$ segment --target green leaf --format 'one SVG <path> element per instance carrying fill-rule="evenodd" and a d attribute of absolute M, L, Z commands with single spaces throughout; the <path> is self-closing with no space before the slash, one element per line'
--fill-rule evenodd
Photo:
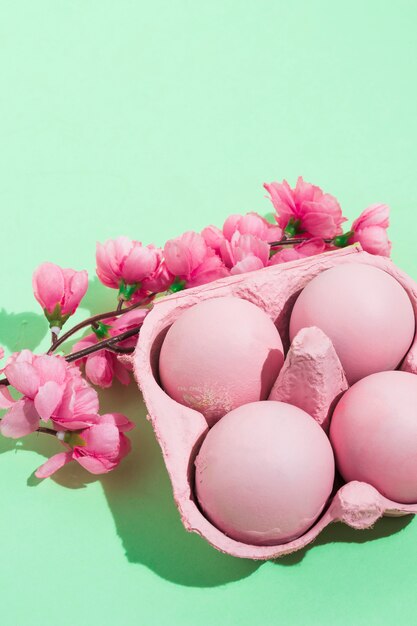
<path fill-rule="evenodd" d="M 171 293 L 176 293 L 183 290 L 186 286 L 186 282 L 183 280 L 181 280 L 177 277 L 171 285 L 168 290 Z"/>
<path fill-rule="evenodd" d="M 135 292 L 141 287 L 141 283 L 127 284 L 122 280 L 119 285 L 119 300 L 120 298 L 126 301 L 129 301 Z"/>
<path fill-rule="evenodd" d="M 95 334 L 99 340 L 105 339 L 110 337 L 109 329 L 110 330 L 111 329 L 111 325 L 104 324 L 103 322 L 99 321 L 95 323 L 94 327 L 92 324 L 92 329 Z"/>
<path fill-rule="evenodd" d="M 63 324 L 67 321 L 70 316 L 68 313 L 64 317 L 61 312 L 61 308 L 60 304 L 57 304 L 54 309 L 50 314 L 45 307 L 44 314 L 49 323 L 50 328 L 55 327 L 62 328 Z"/>
<path fill-rule="evenodd" d="M 300 233 L 301 220 L 297 220 L 293 217 L 291 217 L 287 225 L 284 230 L 284 234 L 289 237 L 291 238 Z"/>
<path fill-rule="evenodd" d="M 341 235 L 335 237 L 332 242 L 334 246 L 341 248 L 345 247 L 349 245 L 349 241 L 353 235 L 355 231 L 348 231 L 348 232 Z"/>

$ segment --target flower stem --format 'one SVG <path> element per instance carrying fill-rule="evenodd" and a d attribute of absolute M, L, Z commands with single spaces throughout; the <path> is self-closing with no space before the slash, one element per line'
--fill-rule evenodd
<path fill-rule="evenodd" d="M 303 243 L 309 240 L 306 238 L 289 238 L 284 236 L 281 240 L 273 242 L 270 242 L 269 244 L 271 248 L 289 245 L 295 245 Z M 333 239 L 331 238 L 327 238 L 322 240 L 326 243 L 332 243 Z"/>
<path fill-rule="evenodd" d="M 37 432 L 48 434 L 53 435 L 51 436 L 56 436 L 57 433 L 58 432 L 53 429 L 46 427 L 38 427 Z"/>
<path fill-rule="evenodd" d="M 136 303 L 124 309 L 121 308 L 120 301 L 116 310 L 98 314 L 84 320 L 65 333 L 54 343 L 50 347 L 47 354 L 51 354 L 74 334 L 80 330 L 101 320 L 106 318 L 115 317 L 150 303 L 156 294 L 152 293 L 147 298 Z"/>
<path fill-rule="evenodd" d="M 131 329 L 113 337 L 104 340 L 86 348 L 78 351 L 66 356 L 65 358 L 67 362 L 73 362 L 82 359 L 90 354 L 103 349 L 110 349 L 118 352 L 121 350 L 126 353 L 123 349 L 118 348 L 116 344 L 140 333 L 141 324 Z M 128 353 L 130 353 L 130 349 L 128 349 Z"/>
<path fill-rule="evenodd" d="M 120 342 L 139 334 L 141 326 L 141 324 L 118 335 L 109 338 L 83 349 L 65 356 L 65 360 L 69 363 L 79 360 L 95 352 L 106 349 L 118 354 L 130 354 L 134 351 L 134 347 L 128 348 L 122 348 L 116 345 Z M 0 379 L 0 385 L 8 386 L 10 384 L 7 378 Z"/>

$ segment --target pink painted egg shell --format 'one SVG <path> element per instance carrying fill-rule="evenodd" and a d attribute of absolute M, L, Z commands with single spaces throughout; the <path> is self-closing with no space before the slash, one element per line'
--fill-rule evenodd
<path fill-rule="evenodd" d="M 313 279 L 303 290 L 295 303 L 290 320 L 290 336 L 292 340 L 299 330 L 304 327 L 317 326 L 332 340 L 350 385 L 366 376 L 380 371 L 393 370 L 398 366 L 410 347 L 415 333 L 415 319 L 411 302 L 405 290 L 394 278 L 384 271 L 365 264 L 352 263 L 338 266 L 323 272 Z"/>
<path fill-rule="evenodd" d="M 400 371 L 391 371 L 373 374 L 356 383 L 344 395 L 336 406 L 331 423 L 330 436 L 333 446 L 339 471 L 346 481 L 356 480 L 366 482 L 375 487 L 383 496 L 400 503 L 417 503 L 417 375 Z"/>
<path fill-rule="evenodd" d="M 225 415 L 208 433 L 196 459 L 195 485 L 197 498 L 207 518 L 218 528 L 233 539 L 253 545 L 274 545 L 287 542 L 303 534 L 315 521 L 323 509 L 332 490 L 334 478 L 334 458 L 330 442 L 321 427 L 303 410 L 285 403 L 273 401 L 263 401 L 246 404 Z"/>
<path fill-rule="evenodd" d="M 191 307 L 176 320 L 169 330 L 162 345 L 159 362 L 159 370 L 162 386 L 171 397 L 180 403 L 202 412 L 210 425 L 232 409 L 252 401 L 266 399 L 283 364 L 283 348 L 280 336 L 273 322 L 264 311 L 249 301 L 234 297 L 220 297 L 206 300 Z"/>

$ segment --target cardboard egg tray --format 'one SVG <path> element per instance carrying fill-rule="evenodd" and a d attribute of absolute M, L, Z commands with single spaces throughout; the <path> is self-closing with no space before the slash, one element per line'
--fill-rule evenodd
<path fill-rule="evenodd" d="M 274 322 L 281 336 L 287 356 L 283 369 L 291 367 L 288 330 L 291 311 L 297 297 L 306 284 L 321 272 L 340 264 L 349 263 L 364 263 L 381 269 L 393 276 L 408 293 L 417 319 L 417 284 L 387 258 L 370 255 L 356 245 L 340 250 L 266 268 L 250 273 L 230 277 L 165 297 L 157 301 L 145 320 L 133 359 L 135 376 L 142 391 L 152 425 L 161 448 L 173 489 L 173 495 L 185 528 L 200 535 L 219 551 L 238 557 L 263 560 L 276 558 L 300 549 L 313 541 L 328 524 L 339 521 L 357 529 L 369 528 L 381 515 L 399 515 L 417 512 L 417 504 L 399 504 L 384 497 L 368 483 L 354 481 L 340 485 L 334 491 L 318 520 L 305 534 L 286 544 L 262 546 L 242 543 L 229 537 L 213 525 L 203 514 L 194 494 L 194 460 L 208 430 L 207 422 L 201 413 L 178 403 L 167 395 L 160 385 L 158 375 L 159 352 L 166 333 L 175 320 L 188 308 L 209 298 L 232 296 L 246 299 L 263 309 Z M 310 406 L 308 411 L 327 429 L 328 421 L 325 413 L 331 411 L 331 403 L 343 389 L 343 374 L 341 374 L 339 391 L 333 380 L 332 387 L 310 395 L 314 405 L 314 396 L 322 406 Z M 417 374 L 417 342 L 415 337 L 413 343 L 401 366 L 402 370 Z M 291 398 L 291 389 L 287 387 L 285 399 L 275 387 L 270 399 L 279 399 L 299 405 L 299 398 Z M 328 404 L 323 408 L 323 397 Z"/>

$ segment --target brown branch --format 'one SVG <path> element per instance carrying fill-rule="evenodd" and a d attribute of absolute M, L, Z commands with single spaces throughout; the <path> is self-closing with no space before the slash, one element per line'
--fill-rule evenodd
<path fill-rule="evenodd" d="M 56 431 L 53 429 L 46 427 L 39 427 L 37 430 L 37 432 L 48 434 L 55 436 L 57 435 L 57 431 Z"/>
<path fill-rule="evenodd" d="M 73 362 L 81 359 L 95 352 L 99 351 L 103 349 L 111 349 L 115 346 L 117 349 L 117 344 L 129 338 L 139 334 L 141 326 L 140 325 L 113 337 L 106 339 L 84 349 L 80 350 L 65 357 L 67 362 Z"/>
<path fill-rule="evenodd" d="M 76 325 L 64 334 L 54 343 L 50 347 L 47 354 L 51 354 L 61 345 L 74 334 L 78 331 L 103 319 L 119 316 L 130 311 L 150 303 L 156 294 L 152 293 L 145 299 L 124 309 L 119 308 L 120 306 L 120 301 L 116 310 L 98 314 L 88 318 Z"/>
<path fill-rule="evenodd" d="M 309 241 L 309 239 L 307 238 L 287 238 L 285 237 L 279 241 L 271 242 L 269 244 L 271 248 L 284 246 L 289 245 L 295 245 L 303 243 Z M 330 243 L 334 240 L 330 238 L 322 240 L 326 243 Z"/>

